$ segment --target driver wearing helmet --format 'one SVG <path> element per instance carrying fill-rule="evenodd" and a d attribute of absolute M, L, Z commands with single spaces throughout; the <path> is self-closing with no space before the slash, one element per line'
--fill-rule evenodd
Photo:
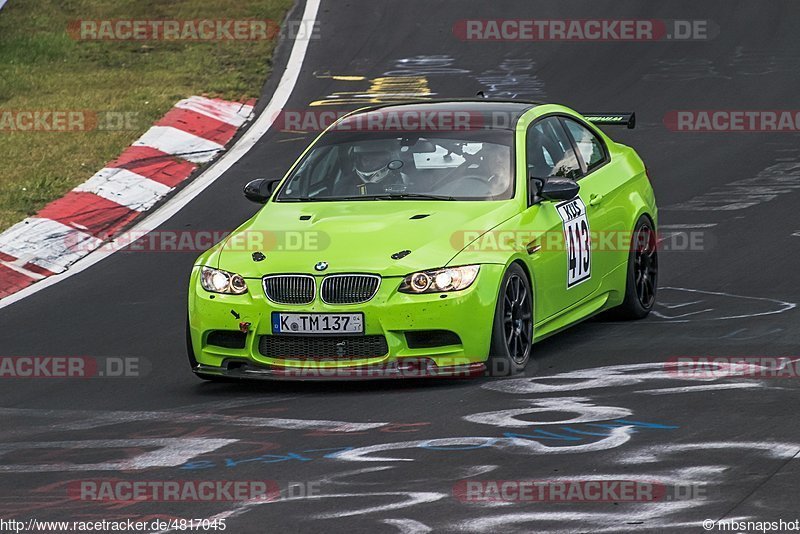
<path fill-rule="evenodd" d="M 400 170 L 403 164 L 393 147 L 391 142 L 367 142 L 353 147 L 351 155 L 355 172 L 361 181 L 361 189 L 363 190 L 365 184 L 376 184 L 384 182 L 390 177 L 395 177 L 395 180 L 390 180 L 385 183 L 405 183 L 407 178 Z"/>
<path fill-rule="evenodd" d="M 376 183 L 382 181 L 389 173 L 388 163 L 394 159 L 393 152 L 386 147 L 357 145 L 353 149 L 354 169 L 364 183 Z"/>

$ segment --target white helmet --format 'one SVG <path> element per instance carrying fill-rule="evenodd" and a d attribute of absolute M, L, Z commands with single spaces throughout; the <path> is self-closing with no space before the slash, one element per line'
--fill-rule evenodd
<path fill-rule="evenodd" d="M 388 166 L 389 162 L 396 158 L 390 144 L 388 143 L 380 143 L 371 142 L 357 145 L 353 149 L 354 168 L 363 181 L 374 183 L 382 180 L 391 172 Z"/>

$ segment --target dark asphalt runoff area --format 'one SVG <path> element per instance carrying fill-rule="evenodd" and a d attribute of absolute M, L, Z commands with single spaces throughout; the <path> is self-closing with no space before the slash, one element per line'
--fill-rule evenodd
<path fill-rule="evenodd" d="M 800 137 L 796 133 L 672 131 L 663 120 L 678 110 L 797 110 L 800 72 L 800 4 L 789 1 L 408 1 L 323 0 L 318 14 L 319 38 L 312 41 L 287 110 L 350 109 L 371 99 L 390 101 L 413 86 L 414 98 L 470 97 L 482 89 L 487 96 L 562 103 L 580 111 L 636 111 L 637 129 L 608 128 L 609 136 L 636 148 L 647 165 L 661 211 L 660 292 L 654 314 L 637 323 L 593 319 L 536 345 L 525 376 L 503 379 L 323 383 L 267 382 L 236 384 L 202 382 L 189 371 L 184 336 L 188 275 L 197 252 L 118 252 L 82 272 L 0 310 L 0 356 L 72 356 L 137 360 L 141 376 L 2 380 L 0 384 L 0 517 L 25 520 L 226 519 L 227 532 L 703 532 L 703 520 L 793 521 L 800 517 L 800 427 L 797 423 L 800 383 L 797 377 L 683 375 L 670 370 L 668 362 L 675 357 L 798 357 L 800 234 Z M 452 31 L 459 19 L 707 19 L 714 38 L 649 42 L 478 42 L 461 40 Z M 230 231 L 258 210 L 240 191 L 251 178 L 280 178 L 315 134 L 271 130 L 239 162 L 159 229 Z M 108 502 L 75 498 L 76 483 L 101 479 L 140 481 L 274 481 L 283 497 L 269 502 Z M 647 481 L 663 489 L 662 499 L 590 502 L 477 500 L 464 497 L 468 481 L 524 481 Z M 286 64 L 292 43 L 285 41 L 274 59 L 277 77 Z M 269 100 L 277 79 L 267 80 L 260 108 Z M 302 1 L 289 16 L 298 19 L 303 11 Z"/>

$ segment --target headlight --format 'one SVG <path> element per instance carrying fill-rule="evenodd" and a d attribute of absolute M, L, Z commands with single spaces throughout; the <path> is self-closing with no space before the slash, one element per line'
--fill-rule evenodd
<path fill-rule="evenodd" d="M 399 288 L 399 292 L 412 294 L 431 293 L 457 291 L 465 289 L 471 285 L 477 277 L 479 270 L 479 265 L 463 266 L 413 273 L 405 277 Z"/>
<path fill-rule="evenodd" d="M 247 288 L 245 280 L 241 275 L 203 266 L 205 267 L 201 267 L 200 278 L 201 285 L 206 291 L 218 293 L 233 294 L 242 294 L 247 292 Z"/>

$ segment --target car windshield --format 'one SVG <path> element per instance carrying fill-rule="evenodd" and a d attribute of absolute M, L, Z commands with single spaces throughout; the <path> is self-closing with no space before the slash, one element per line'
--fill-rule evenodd
<path fill-rule="evenodd" d="M 379 134 L 372 132 L 328 132 L 309 152 L 297 166 L 277 197 L 278 201 L 385 200 L 503 200 L 512 198 L 514 193 L 512 154 L 513 132 L 509 130 L 486 130 L 447 132 L 436 132 L 429 135 Z"/>

